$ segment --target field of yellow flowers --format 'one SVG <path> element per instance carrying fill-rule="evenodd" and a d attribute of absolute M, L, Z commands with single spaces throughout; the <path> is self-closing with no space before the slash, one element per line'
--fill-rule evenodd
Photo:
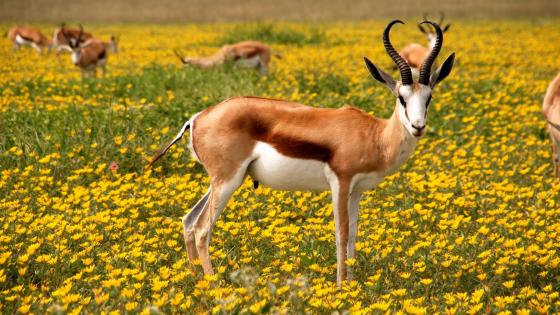
<path fill-rule="evenodd" d="M 451 76 L 436 88 L 428 121 L 429 129 L 410 161 L 399 172 L 365 195 L 361 203 L 357 259 L 346 262 L 355 268 L 355 280 L 337 289 L 334 229 L 329 193 L 272 191 L 264 186 L 254 190 L 249 181 L 238 191 L 219 220 L 210 246 L 217 275 L 204 278 L 198 265 L 191 270 L 184 251 L 180 219 L 203 194 L 208 184 L 204 170 L 190 159 L 183 141 L 152 170 L 144 169 L 147 159 L 164 143 L 170 140 L 191 114 L 233 95 L 255 95 L 286 99 L 316 106 L 336 107 L 349 103 L 386 118 L 394 108 L 394 96 L 370 78 L 361 60 L 364 55 L 396 75 L 380 41 L 385 22 L 371 22 L 312 24 L 104 25 L 87 27 L 103 39 L 113 34 L 121 35 L 121 53 L 109 56 L 107 77 L 81 80 L 79 70 L 71 65 L 69 55 L 38 55 L 28 48 L 13 53 L 8 39 L 0 38 L 0 313 L 77 313 L 104 312 L 129 313 L 324 313 L 341 312 L 362 313 L 451 314 L 455 313 L 546 314 L 560 311 L 560 183 L 552 178 L 550 145 L 540 107 L 548 83 L 560 69 L 560 20 L 506 21 L 456 21 L 446 35 L 441 59 L 454 50 L 458 56 Z M 211 53 L 222 44 L 248 38 L 267 40 L 284 58 L 272 60 L 270 75 L 260 78 L 256 72 L 227 67 L 204 71 L 180 67 L 171 49 L 179 48 L 191 55 Z M 426 43 L 412 22 L 395 28 L 392 39 L 399 48 L 412 41 Z M 53 26 L 38 25 L 48 35 Z"/>

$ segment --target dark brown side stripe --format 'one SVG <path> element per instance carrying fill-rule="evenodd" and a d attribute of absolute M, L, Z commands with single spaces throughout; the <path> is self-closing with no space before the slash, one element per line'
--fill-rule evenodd
<path fill-rule="evenodd" d="M 280 153 L 289 157 L 301 159 L 309 159 L 327 162 L 331 160 L 332 152 L 329 148 L 319 144 L 288 137 L 273 134 L 269 132 L 269 127 L 255 122 L 251 127 L 250 132 L 254 139 L 269 144 Z"/>

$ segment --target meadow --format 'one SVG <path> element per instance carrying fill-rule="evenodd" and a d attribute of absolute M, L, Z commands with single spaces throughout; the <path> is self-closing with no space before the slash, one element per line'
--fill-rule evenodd
<path fill-rule="evenodd" d="M 350 103 L 380 117 L 388 117 L 394 108 L 394 96 L 370 77 L 361 60 L 364 55 L 397 76 L 380 40 L 385 21 L 325 23 L 236 23 L 185 25 L 112 24 L 87 27 L 105 40 L 113 33 L 121 36 L 121 52 L 109 56 L 107 77 L 82 80 L 78 69 L 71 64 L 69 55 L 39 55 L 27 48 L 14 53 L 6 37 L 0 38 L 0 313 L 277 313 L 327 313 L 480 314 L 543 314 L 560 312 L 560 181 L 553 179 L 550 144 L 540 106 L 548 83 L 559 71 L 560 20 L 455 21 L 445 38 L 440 61 L 454 50 L 457 55 L 454 71 L 435 91 L 428 118 L 428 130 L 412 157 L 399 172 L 365 194 L 361 202 L 357 258 L 346 262 L 355 269 L 355 280 L 337 288 L 334 225 L 329 193 L 274 191 L 262 186 L 255 190 L 248 179 L 219 219 L 210 245 L 216 276 L 203 278 L 200 266 L 190 267 L 184 250 L 181 219 L 204 193 L 209 182 L 203 169 L 190 158 L 184 140 L 150 170 L 145 169 L 148 160 L 194 113 L 234 95 L 253 95 L 285 99 L 315 106 L 337 107 Z M 181 67 L 171 49 L 178 48 L 191 55 L 211 53 L 222 44 L 248 38 L 264 40 L 284 57 L 272 60 L 269 76 L 259 77 L 255 71 L 235 69 L 232 65 L 206 71 Z M 406 26 L 395 27 L 391 38 L 396 46 L 425 41 L 410 19 Z M 52 32 L 50 25 L 38 25 L 47 35 Z"/>

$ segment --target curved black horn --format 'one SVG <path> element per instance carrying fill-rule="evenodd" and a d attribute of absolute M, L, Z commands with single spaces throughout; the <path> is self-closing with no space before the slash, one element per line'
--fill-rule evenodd
<path fill-rule="evenodd" d="M 419 24 L 424 24 L 426 23 L 431 25 L 435 28 L 436 32 L 436 41 L 434 46 L 431 52 L 422 65 L 420 69 L 419 79 L 418 82 L 425 85 L 429 84 L 431 70 L 432 66 L 440 51 L 443 43 L 443 33 L 440 27 L 437 23 L 430 21 L 424 21 Z"/>
<path fill-rule="evenodd" d="M 411 68 L 407 63 L 398 53 L 392 45 L 390 41 L 389 34 L 391 29 L 393 25 L 397 23 L 404 24 L 401 20 L 394 20 L 387 25 L 383 34 L 383 40 L 384 46 L 387 52 L 392 59 L 398 67 L 400 71 L 401 75 L 402 83 L 404 85 L 410 85 L 413 83 L 412 76 Z"/>
<path fill-rule="evenodd" d="M 80 44 L 83 33 L 83 27 L 80 23 L 79 26 L 80 30 L 76 43 L 76 45 L 79 45 Z"/>

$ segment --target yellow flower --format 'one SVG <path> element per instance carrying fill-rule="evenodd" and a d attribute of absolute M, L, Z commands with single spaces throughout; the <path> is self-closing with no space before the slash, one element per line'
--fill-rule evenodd
<path fill-rule="evenodd" d="M 138 304 L 137 302 L 129 302 L 125 304 L 125 310 L 129 312 L 131 312 L 137 308 Z"/>
<path fill-rule="evenodd" d="M 515 280 L 511 280 L 504 282 L 503 285 L 505 288 L 510 289 L 512 288 L 515 283 Z"/>
<path fill-rule="evenodd" d="M 433 281 L 432 279 L 424 278 L 425 279 L 421 279 L 420 282 L 424 285 L 428 285 L 432 283 Z"/>

